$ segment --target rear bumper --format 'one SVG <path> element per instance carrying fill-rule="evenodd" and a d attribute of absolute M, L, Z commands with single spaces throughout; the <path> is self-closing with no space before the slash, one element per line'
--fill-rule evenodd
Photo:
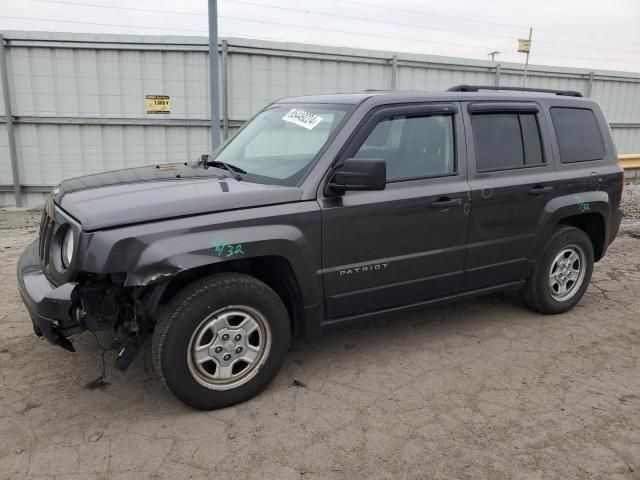
<path fill-rule="evenodd" d="M 17 275 L 19 291 L 33 323 L 35 333 L 43 336 L 50 342 L 68 349 L 74 349 L 65 337 L 83 330 L 82 326 L 73 318 L 73 309 L 77 302 L 75 292 L 77 284 L 72 282 L 56 286 L 49 281 L 42 271 L 38 254 L 38 244 L 36 240 L 26 248 L 20 257 L 17 268 Z"/>
<path fill-rule="evenodd" d="M 617 208 L 612 210 L 611 221 L 611 227 L 609 237 L 609 244 L 613 242 L 617 235 L 619 231 L 623 216 L 621 208 Z"/>
<path fill-rule="evenodd" d="M 595 261 L 598 261 L 604 257 L 608 249 L 611 244 L 615 240 L 620 228 L 623 217 L 622 211 L 619 207 L 611 210 L 611 215 L 610 217 L 608 231 L 605 232 L 605 240 L 604 247 L 600 255 L 596 256 Z"/>

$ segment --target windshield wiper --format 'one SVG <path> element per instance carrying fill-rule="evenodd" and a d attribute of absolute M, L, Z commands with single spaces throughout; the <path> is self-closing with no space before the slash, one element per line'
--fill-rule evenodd
<path fill-rule="evenodd" d="M 214 167 L 218 165 L 215 164 L 218 164 L 223 165 L 226 169 L 230 170 L 229 169 L 239 173 L 246 174 L 248 173 L 243 169 L 235 165 L 225 162 L 215 160 L 208 162 L 208 164 L 214 166 Z"/>
<path fill-rule="evenodd" d="M 224 169 L 231 173 L 232 177 L 233 178 L 238 181 L 242 181 L 242 176 L 239 174 L 246 174 L 247 172 L 241 168 L 231 164 L 224 162 L 215 160 L 211 161 L 207 161 L 206 165 Z"/>
<path fill-rule="evenodd" d="M 238 181 L 243 180 L 240 174 L 238 173 L 247 174 L 245 170 L 232 164 L 216 160 L 209 160 L 210 154 L 202 154 L 197 164 L 206 168 L 210 166 L 228 171 L 230 174 L 229 178 L 233 178 Z"/>

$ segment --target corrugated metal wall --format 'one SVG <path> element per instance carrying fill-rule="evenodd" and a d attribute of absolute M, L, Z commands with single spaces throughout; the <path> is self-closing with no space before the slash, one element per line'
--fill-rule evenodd
<path fill-rule="evenodd" d="M 95 172 L 152 163 L 190 160 L 209 150 L 208 51 L 207 38 L 4 32 L 20 176 L 25 204 L 40 203 L 45 192 L 62 179 Z M 229 38 L 220 47 L 222 121 L 229 133 L 271 101 L 282 97 L 307 94 L 360 91 L 365 89 L 442 90 L 459 83 L 522 86 L 522 66 L 452 58 L 384 52 Z M 578 90 L 597 99 L 606 111 L 620 153 L 640 153 L 640 74 L 531 66 L 527 86 Z M 12 175 L 3 105 L 0 120 L 0 204 L 14 204 Z M 164 115 L 145 113 L 145 95 L 169 95 L 172 113 Z"/>

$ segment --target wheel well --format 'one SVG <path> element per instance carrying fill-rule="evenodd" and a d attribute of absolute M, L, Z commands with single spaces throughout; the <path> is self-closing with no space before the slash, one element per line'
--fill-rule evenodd
<path fill-rule="evenodd" d="M 254 277 L 263 282 L 273 289 L 283 302 L 288 312 L 291 323 L 293 335 L 298 335 L 303 324 L 304 309 L 301 292 L 297 280 L 289 263 L 285 258 L 278 256 L 265 256 L 247 259 L 243 259 L 202 266 L 180 273 L 170 280 L 160 300 L 160 304 L 165 304 L 184 287 L 195 280 L 204 276 L 216 273 L 226 272 L 243 273 Z"/>
<path fill-rule="evenodd" d="M 588 235 L 592 243 L 594 251 L 594 261 L 597 261 L 601 259 L 604 253 L 605 238 L 606 232 L 604 217 L 598 213 L 593 212 L 591 213 L 585 213 L 564 218 L 558 222 L 559 224 L 568 225 L 581 229 Z"/>

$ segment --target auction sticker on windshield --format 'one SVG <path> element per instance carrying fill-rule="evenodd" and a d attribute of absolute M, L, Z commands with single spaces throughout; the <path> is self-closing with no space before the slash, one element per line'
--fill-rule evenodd
<path fill-rule="evenodd" d="M 305 111 L 305 110 L 293 108 L 282 118 L 283 120 L 305 128 L 311 130 L 322 121 L 322 117 L 318 115 Z"/>

